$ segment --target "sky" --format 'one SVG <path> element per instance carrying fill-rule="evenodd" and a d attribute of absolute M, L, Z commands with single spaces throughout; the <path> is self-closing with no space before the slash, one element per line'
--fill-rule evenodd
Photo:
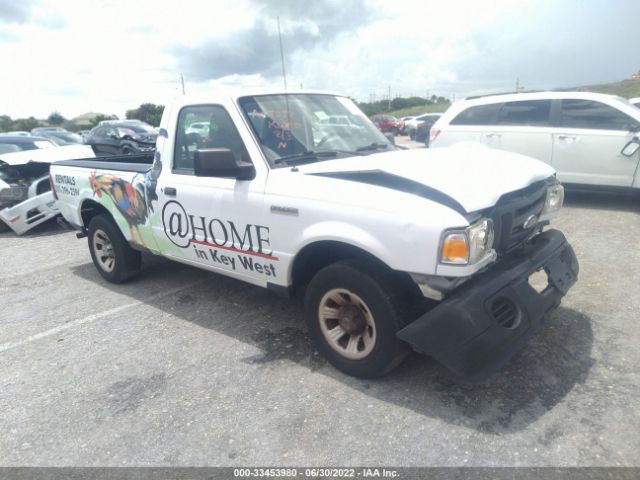
<path fill-rule="evenodd" d="M 640 0 L 269 0 L 182 0 L 178 2 L 151 0 L 0 0 L 0 116 L 45 118 L 54 110 L 69 118 L 89 111 L 120 115 L 144 102 L 164 104 L 181 93 L 180 78 L 182 74 L 187 93 L 204 94 L 222 86 L 283 86 L 278 36 L 279 16 L 288 85 L 337 91 L 363 101 L 386 96 L 435 95 L 453 98 L 514 90 L 517 79 L 525 89 L 550 89 L 623 80 L 640 69 Z"/>

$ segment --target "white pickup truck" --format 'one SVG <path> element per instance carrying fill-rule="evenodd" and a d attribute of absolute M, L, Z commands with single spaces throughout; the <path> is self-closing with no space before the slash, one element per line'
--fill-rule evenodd
<path fill-rule="evenodd" d="M 308 330 L 319 350 L 335 367 L 353 376 L 370 377 L 380 375 L 398 365 L 411 349 L 432 356 L 459 375 L 481 376 L 502 364 L 523 345 L 577 280 L 578 262 L 561 231 L 544 229 L 563 203 L 563 190 L 550 166 L 530 158 L 469 144 L 438 150 L 404 150 L 390 143 L 348 97 L 313 91 L 248 91 L 215 93 L 201 99 L 182 98 L 164 109 L 155 154 L 65 161 L 51 165 L 51 183 L 62 215 L 85 234 L 97 271 L 110 282 L 123 282 L 140 271 L 142 250 L 222 274 L 287 295 L 303 292 Z M 337 116 L 350 118 L 349 125 L 337 125 L 323 120 Z M 204 121 L 210 126 L 200 134 L 191 127 Z"/>

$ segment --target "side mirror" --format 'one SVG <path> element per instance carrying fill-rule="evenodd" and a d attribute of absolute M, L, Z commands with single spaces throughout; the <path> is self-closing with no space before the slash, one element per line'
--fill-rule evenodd
<path fill-rule="evenodd" d="M 196 176 L 205 177 L 235 178 L 239 180 L 250 180 L 255 178 L 255 169 L 252 163 L 237 161 L 234 154 L 231 150 L 223 148 L 206 149 L 196 150 L 194 156 L 194 172 Z"/>
<path fill-rule="evenodd" d="M 631 157 L 632 156 L 637 152 L 640 147 L 640 140 L 636 137 L 635 137 L 625 145 L 621 151 L 621 154 L 627 157 Z"/>
<path fill-rule="evenodd" d="M 107 135 L 109 136 L 107 137 L 114 139 L 114 140 L 118 140 L 120 137 L 117 135 L 119 134 L 111 133 Z"/>

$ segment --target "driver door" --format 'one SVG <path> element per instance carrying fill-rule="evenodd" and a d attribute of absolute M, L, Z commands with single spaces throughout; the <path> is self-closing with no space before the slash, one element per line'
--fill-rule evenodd
<path fill-rule="evenodd" d="M 194 175 L 194 153 L 199 149 L 224 148 L 232 151 L 237 159 L 247 162 L 252 161 L 228 111 L 222 105 L 196 105 L 183 107 L 179 114 L 175 139 L 173 164 L 170 172 L 162 172 L 158 181 L 159 221 L 155 222 L 156 236 L 168 240 L 162 243 L 162 254 L 177 260 L 258 284 L 264 280 L 265 274 L 244 266 L 252 264 L 247 259 L 255 261 L 255 257 L 260 257 L 258 235 L 264 235 L 269 226 L 264 225 L 263 201 L 266 170 L 256 167 L 256 177 L 251 180 L 238 180 L 234 178 L 200 177 Z M 209 134 L 203 137 L 189 129 L 192 123 L 204 121 L 209 124 Z"/>

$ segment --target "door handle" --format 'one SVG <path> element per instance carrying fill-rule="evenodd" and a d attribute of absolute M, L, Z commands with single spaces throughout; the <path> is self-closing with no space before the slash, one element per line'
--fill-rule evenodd
<path fill-rule="evenodd" d="M 501 137 L 501 134 L 499 133 L 486 133 L 485 136 L 486 137 L 488 138 Z"/>
<path fill-rule="evenodd" d="M 176 188 L 172 187 L 165 187 L 164 190 L 165 195 L 170 196 L 175 196 L 177 195 L 177 191 Z"/>
<path fill-rule="evenodd" d="M 573 135 L 558 135 L 558 139 L 562 140 L 571 139 L 573 139 L 572 140 L 577 138 L 577 136 Z"/>

